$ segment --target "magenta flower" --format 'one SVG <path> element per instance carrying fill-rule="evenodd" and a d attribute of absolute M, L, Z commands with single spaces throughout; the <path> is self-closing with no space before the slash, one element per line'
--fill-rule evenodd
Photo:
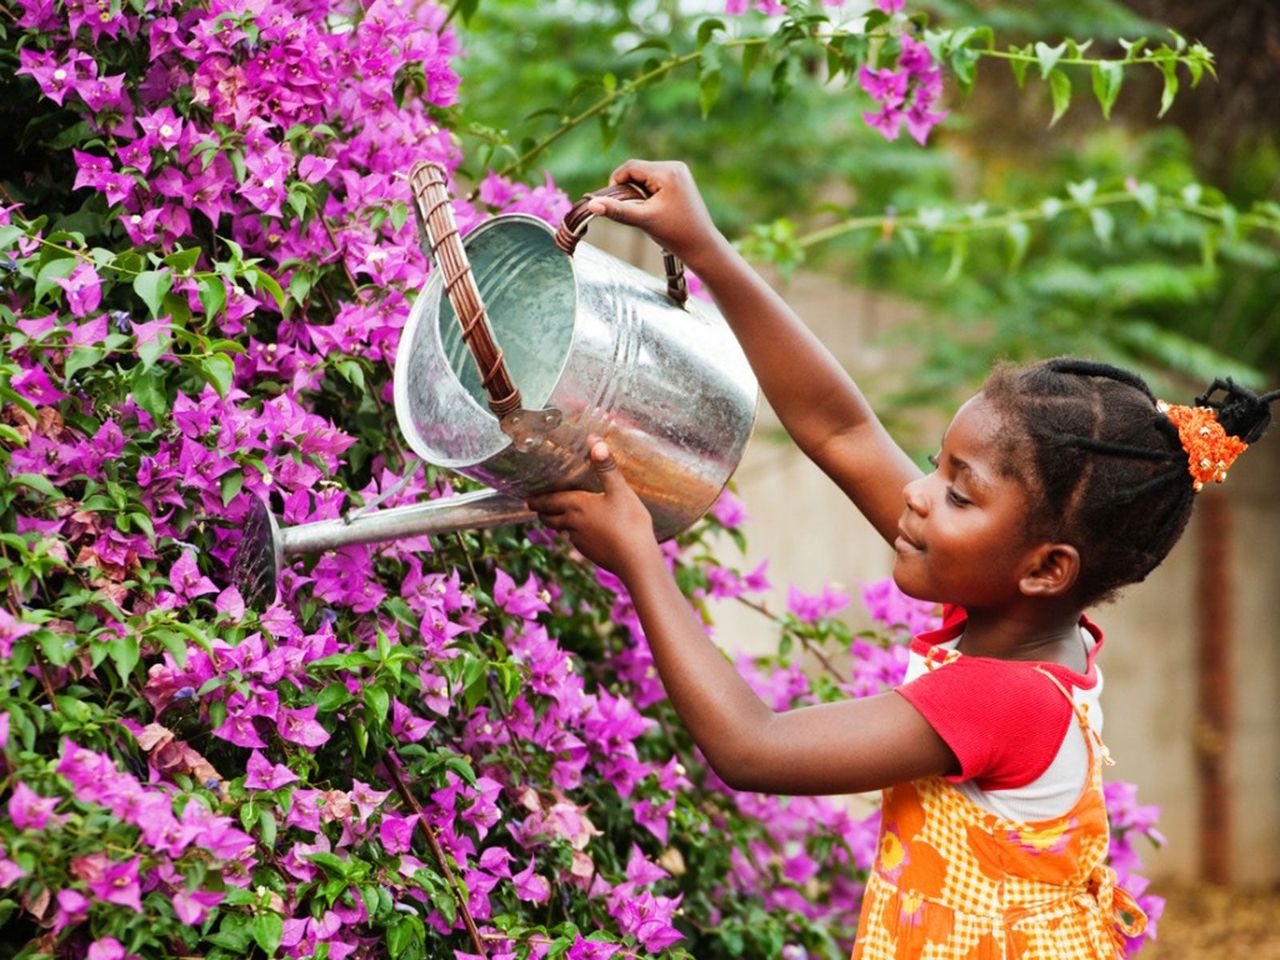
<path fill-rule="evenodd" d="M 97 940 L 90 944 L 87 951 L 87 960 L 139 960 L 136 955 L 127 953 L 124 947 L 116 938 L 108 936 Z"/>
<path fill-rule="evenodd" d="M 812 623 L 832 616 L 848 605 L 850 601 L 848 594 L 829 585 L 825 585 L 821 594 L 806 595 L 793 585 L 789 588 L 787 602 L 788 610 L 800 620 Z"/>
<path fill-rule="evenodd" d="M 499 568 L 495 573 L 494 601 L 502 609 L 511 615 L 526 619 L 534 619 L 538 613 L 549 611 L 548 599 L 540 589 L 535 577 L 531 573 L 523 585 L 517 588 L 512 578 Z"/>
<path fill-rule="evenodd" d="M 91 263 L 80 262 L 67 278 L 55 278 L 55 282 L 65 291 L 68 310 L 76 317 L 84 317 L 99 307 L 102 295 L 100 278 Z"/>
<path fill-rule="evenodd" d="M 68 926 L 76 926 L 86 918 L 91 901 L 79 892 L 71 889 L 62 889 L 57 895 L 57 911 L 54 918 L 52 930 L 55 935 Z"/>
<path fill-rule="evenodd" d="M 186 924 L 195 925 L 202 923 L 210 909 L 217 906 L 227 895 L 223 892 L 199 890 L 189 891 L 184 889 L 175 894 L 172 899 L 174 910 L 179 920 Z"/>
<path fill-rule="evenodd" d="M 887 107 L 897 107 L 901 105 L 906 94 L 911 77 L 906 70 L 892 70 L 888 68 L 877 70 L 864 66 L 858 72 L 859 84 L 873 98 Z"/>
<path fill-rule="evenodd" d="M 10 713 L 7 711 L 0 711 L 0 750 L 7 746 L 9 737 L 9 727 Z M 0 653 L 0 656 L 8 656 L 8 653 Z"/>
<path fill-rule="evenodd" d="M 256 749 L 251 752 L 247 767 L 247 775 L 243 784 L 247 789 L 266 790 L 275 790 L 290 783 L 299 781 L 300 777 L 284 764 L 272 764 Z"/>
<path fill-rule="evenodd" d="M 517 898 L 525 902 L 544 903 L 550 898 L 550 886 L 547 879 L 535 873 L 536 859 L 533 859 L 525 870 L 513 875 L 511 879 L 514 885 Z"/>
<path fill-rule="evenodd" d="M 872 618 L 888 629 L 904 629 L 912 635 L 935 629 L 941 625 L 936 604 L 917 600 L 902 593 L 891 577 L 865 584 L 862 589 L 862 601 Z"/>
<path fill-rule="evenodd" d="M 111 861 L 103 854 L 93 854 L 72 860 L 72 872 L 85 882 L 88 888 L 99 901 L 132 907 L 138 914 L 142 912 L 138 871 L 141 856 L 124 862 Z"/>
<path fill-rule="evenodd" d="M 395 855 L 408 852 L 411 848 L 411 842 L 413 830 L 418 819 L 416 815 L 403 816 L 394 814 L 384 814 L 379 825 L 379 837 L 385 851 L 390 855 Z"/>
<path fill-rule="evenodd" d="M 198 568 L 194 552 L 190 550 L 184 550 L 181 556 L 170 568 L 169 579 L 175 594 L 184 602 L 208 593 L 217 593 L 218 589 L 209 578 L 202 575 Z"/>
<path fill-rule="evenodd" d="M 44 829 L 60 799 L 56 797 L 44 797 L 34 792 L 24 782 L 18 781 L 8 804 L 8 811 L 12 822 L 17 829 L 38 831 Z M 55 824 L 60 823 L 63 818 L 54 817 Z"/>
<path fill-rule="evenodd" d="M 905 0 L 875 0 L 877 7 L 886 14 L 892 15 L 898 13 L 903 9 Z"/>
<path fill-rule="evenodd" d="M 864 112 L 862 116 L 867 125 L 881 133 L 888 140 L 896 140 L 899 134 L 902 118 L 902 112 L 897 108 L 886 104 L 881 110 L 872 112 Z"/>
<path fill-rule="evenodd" d="M 359 818 L 362 823 L 382 804 L 391 791 L 376 791 L 369 785 L 357 779 L 353 779 L 353 787 L 350 793 L 350 800 L 359 813 Z"/>
<path fill-rule="evenodd" d="M 318 707 L 314 706 L 298 709 L 281 708 L 279 714 L 278 731 L 282 739 L 308 747 L 319 747 L 329 740 L 330 735 L 315 718 Z"/>
<path fill-rule="evenodd" d="M 38 625 L 17 620 L 6 609 L 0 609 L 0 656 L 6 659 L 11 657 L 14 642 L 20 638 L 39 629 Z M 8 714 L 6 710 L 5 717 L 6 739 L 7 739 Z"/>

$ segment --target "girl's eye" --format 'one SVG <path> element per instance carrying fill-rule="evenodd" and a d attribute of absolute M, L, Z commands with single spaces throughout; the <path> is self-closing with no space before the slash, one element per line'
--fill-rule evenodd
<path fill-rule="evenodd" d="M 927 457 L 927 460 L 936 470 L 939 466 L 939 456 L 935 454 L 932 454 Z"/>
<path fill-rule="evenodd" d="M 967 506 L 972 502 L 955 491 L 954 487 L 947 487 L 947 495 L 948 499 L 954 506 L 961 507 Z"/>

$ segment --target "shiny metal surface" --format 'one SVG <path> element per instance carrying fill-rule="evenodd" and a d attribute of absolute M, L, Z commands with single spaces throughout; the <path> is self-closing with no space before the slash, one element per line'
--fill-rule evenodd
<path fill-rule="evenodd" d="M 352 516 L 280 528 L 265 501 L 256 498 L 244 526 L 244 534 L 232 560 L 233 579 L 247 605 L 262 611 L 276 600 L 278 574 L 287 558 L 357 544 L 383 542 L 426 534 L 436 535 L 532 521 L 536 517 L 520 500 L 493 490 L 480 490 L 393 508 L 374 510 Z"/>
<path fill-rule="evenodd" d="M 479 226 L 465 238 L 465 247 L 495 335 L 528 408 L 558 410 L 562 421 L 528 452 L 517 451 L 487 406 L 475 365 L 461 340 L 453 312 L 435 274 L 418 298 L 404 331 L 396 362 L 395 407 L 404 437 L 418 455 L 518 498 L 540 490 L 597 487 L 587 459 L 587 440 L 592 434 L 606 438 L 622 471 L 651 512 L 658 537 L 669 538 L 692 524 L 712 505 L 739 462 L 754 423 L 758 388 L 741 348 L 714 306 L 692 298 L 683 309 L 669 299 L 663 282 L 583 242 L 571 259 L 554 246 L 552 229 L 536 217 L 501 215 Z"/>

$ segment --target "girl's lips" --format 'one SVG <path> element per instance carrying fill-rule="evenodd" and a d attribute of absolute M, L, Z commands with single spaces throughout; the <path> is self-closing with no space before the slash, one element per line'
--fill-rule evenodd
<path fill-rule="evenodd" d="M 900 525 L 898 535 L 893 544 L 895 550 L 899 552 L 922 552 L 924 548 L 912 538 L 907 533 Z"/>

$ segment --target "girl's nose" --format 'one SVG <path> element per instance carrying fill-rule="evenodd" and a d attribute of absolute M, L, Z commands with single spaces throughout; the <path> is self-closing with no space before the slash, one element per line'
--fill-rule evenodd
<path fill-rule="evenodd" d="M 928 477 L 921 477 L 907 483 L 903 489 L 903 494 L 906 505 L 910 510 L 922 516 L 927 515 L 929 502 L 925 490 L 925 482 Z"/>

